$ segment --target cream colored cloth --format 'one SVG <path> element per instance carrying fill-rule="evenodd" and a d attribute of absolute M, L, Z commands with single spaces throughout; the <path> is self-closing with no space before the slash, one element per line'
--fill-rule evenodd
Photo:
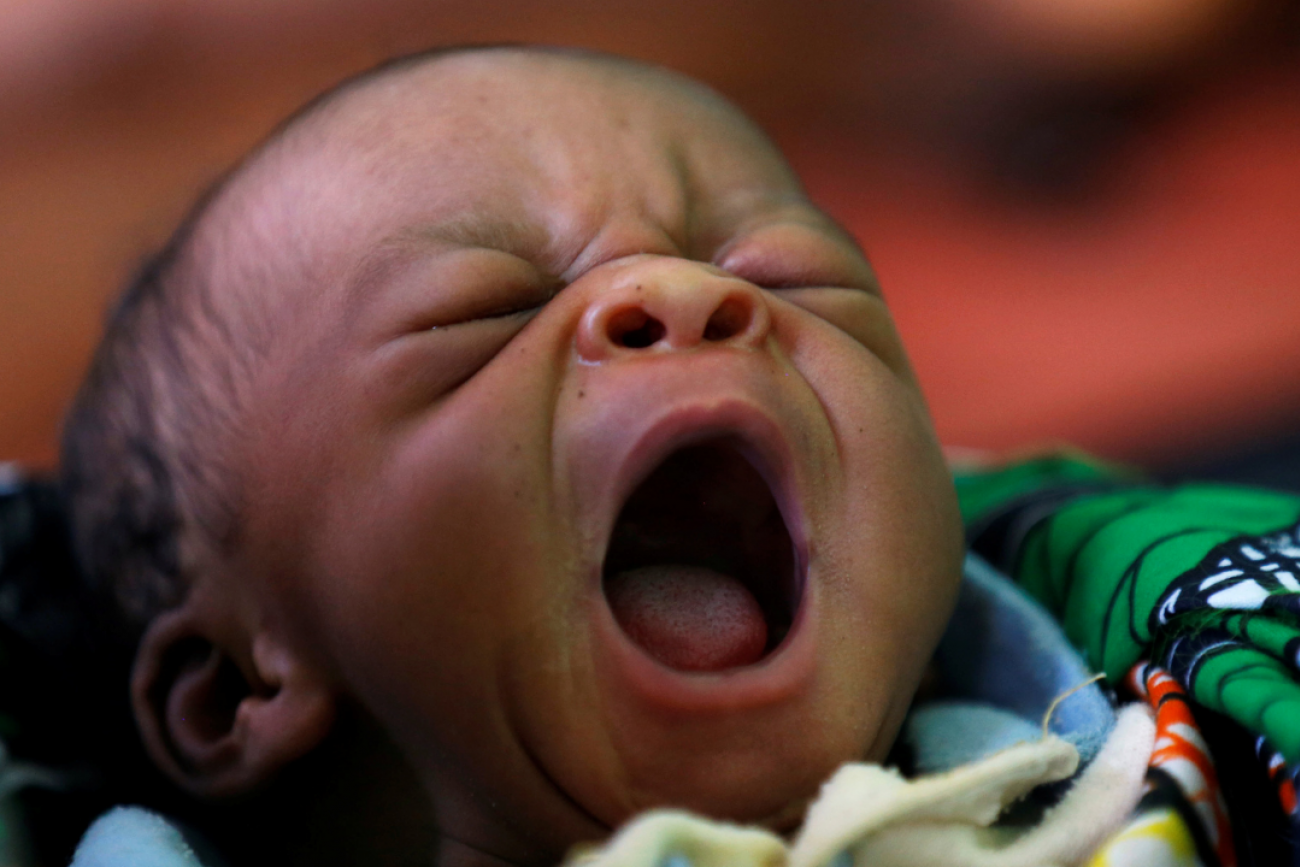
<path fill-rule="evenodd" d="M 1076 748 L 1054 736 L 1016 745 L 980 761 L 944 773 L 907 781 L 895 770 L 861 762 L 845 765 L 825 784 L 792 845 L 766 830 L 718 823 L 677 811 L 652 811 L 631 822 L 602 847 L 573 854 L 567 867 L 931 867 L 1069 867 L 1080 864 L 1121 827 L 1139 801 L 1156 730 L 1148 707 L 1134 703 L 1123 710 L 1106 745 L 1062 799 L 1032 828 L 990 827 L 1003 810 L 1037 786 L 1070 778 L 1078 767 Z"/>

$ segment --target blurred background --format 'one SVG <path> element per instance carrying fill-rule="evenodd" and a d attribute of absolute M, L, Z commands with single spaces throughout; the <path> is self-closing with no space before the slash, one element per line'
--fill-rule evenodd
<path fill-rule="evenodd" d="M 702 78 L 741 104 L 778 139 L 818 200 L 861 240 L 876 266 L 948 446 L 1004 450 L 1062 441 L 1169 473 L 1198 471 L 1300 485 L 1300 13 L 1288 0 L 682 0 L 472 0 L 0 0 L 0 459 L 52 467 L 59 423 L 96 340 L 107 304 L 138 263 L 163 241 L 198 193 L 290 111 L 322 89 L 387 57 L 446 43 L 521 41 L 588 46 L 646 59 Z"/>

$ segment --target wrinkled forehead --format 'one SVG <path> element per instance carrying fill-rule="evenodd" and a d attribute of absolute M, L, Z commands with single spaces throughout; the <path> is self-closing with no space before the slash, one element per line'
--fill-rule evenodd
<path fill-rule="evenodd" d="M 595 239 L 609 233 L 662 233 L 682 255 L 697 255 L 737 230 L 739 224 L 805 204 L 798 182 L 766 138 L 736 110 L 704 87 L 662 71 L 608 58 L 528 51 L 496 50 L 451 56 L 366 79 L 348 87 L 292 125 L 239 173 L 224 203 L 227 221 L 262 255 L 295 257 L 299 266 L 335 273 L 355 251 L 409 229 L 449 226 L 462 233 L 485 234 L 558 275 L 572 268 Z"/>

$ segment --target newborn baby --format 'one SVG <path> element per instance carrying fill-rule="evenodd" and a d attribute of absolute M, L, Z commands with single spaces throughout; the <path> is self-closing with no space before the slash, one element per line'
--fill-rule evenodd
<path fill-rule="evenodd" d="M 444 865 L 556 862 L 574 842 L 600 840 L 639 811 L 666 804 L 788 832 L 824 780 L 844 761 L 884 759 L 952 608 L 961 573 L 961 528 L 953 491 L 920 394 L 870 268 L 853 240 L 810 202 L 772 144 L 739 112 L 700 84 L 630 62 L 572 52 L 507 48 L 454 51 L 397 63 L 345 84 L 293 118 L 210 195 L 118 309 L 67 427 L 65 453 L 79 551 L 93 577 L 113 589 L 138 640 L 130 692 L 137 723 L 152 760 L 186 792 L 218 802 L 254 793 L 325 744 L 346 707 L 373 720 L 429 795 Z"/>

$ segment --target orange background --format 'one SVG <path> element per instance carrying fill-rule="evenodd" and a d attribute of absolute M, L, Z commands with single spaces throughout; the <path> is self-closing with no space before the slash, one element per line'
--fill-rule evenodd
<path fill-rule="evenodd" d="M 38 75 L 0 76 L 0 458 L 48 466 L 54 461 L 57 426 L 95 341 L 104 308 L 132 267 L 161 242 L 197 192 L 284 115 L 322 88 L 387 56 L 438 42 L 516 39 L 589 45 L 655 60 L 705 78 L 738 100 L 776 134 L 819 201 L 857 233 L 877 267 L 947 444 L 1000 449 L 1049 440 L 1068 440 L 1107 455 L 1164 466 L 1245 445 L 1300 427 L 1300 69 L 1284 63 L 1246 64 L 1201 85 L 1125 138 L 1087 193 L 1050 200 L 1017 196 L 990 178 L 973 175 L 942 150 L 923 147 L 889 127 L 889 105 L 869 85 L 862 58 L 889 58 L 889 24 L 850 17 L 833 2 L 820 24 L 795 27 L 765 4 L 669 2 L 652 7 L 574 3 L 586 13 L 557 20 L 504 0 L 487 0 L 468 11 L 395 3 L 381 16 L 320 4 L 310 17 L 287 15 L 256 29 L 177 19 L 155 25 L 116 50 L 76 60 L 75 50 Z"/>

